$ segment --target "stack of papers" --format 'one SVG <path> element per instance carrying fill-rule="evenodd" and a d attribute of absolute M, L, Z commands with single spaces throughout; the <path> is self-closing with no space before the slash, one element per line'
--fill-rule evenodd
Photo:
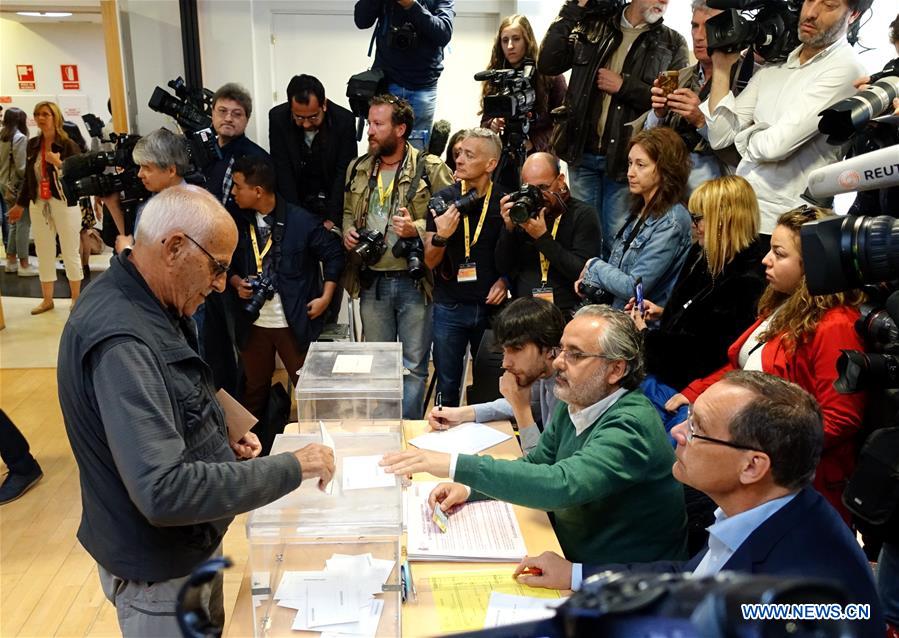
<path fill-rule="evenodd" d="M 497 627 L 540 620 L 554 617 L 556 613 L 556 608 L 568 599 L 566 598 L 550 599 L 516 595 L 493 591 L 490 596 L 483 628 Z"/>
<path fill-rule="evenodd" d="M 279 606 L 296 610 L 292 629 L 300 631 L 315 631 L 330 635 L 375 636 L 385 602 L 372 596 L 381 593 L 382 587 L 395 567 L 395 561 L 375 558 L 370 554 L 358 555 L 333 554 L 326 562 L 326 569 L 319 571 L 284 571 L 274 597 Z"/>
<path fill-rule="evenodd" d="M 467 503 L 450 510 L 447 531 L 443 533 L 433 521 L 433 511 L 428 504 L 428 496 L 438 482 L 414 482 L 406 489 L 407 507 L 407 550 L 409 560 L 512 562 L 518 562 L 527 554 L 526 547 L 513 507 L 505 502 L 490 500 Z"/>
<path fill-rule="evenodd" d="M 511 438 L 511 436 L 484 424 L 469 422 L 447 430 L 431 432 L 411 439 L 408 443 L 421 449 L 447 453 L 474 454 L 491 447 Z"/>

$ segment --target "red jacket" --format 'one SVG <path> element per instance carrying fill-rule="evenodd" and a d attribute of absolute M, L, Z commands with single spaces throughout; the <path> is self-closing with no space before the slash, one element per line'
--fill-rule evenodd
<path fill-rule="evenodd" d="M 854 469 L 856 457 L 856 436 L 860 428 L 866 400 L 866 393 L 840 394 L 832 386 L 837 377 L 836 362 L 842 349 L 864 350 L 864 345 L 853 327 L 860 314 L 857 309 L 845 306 L 829 309 L 819 322 L 811 339 L 798 346 L 793 355 L 789 355 L 783 343 L 783 335 L 779 335 L 768 341 L 762 348 L 762 367 L 764 371 L 795 383 L 810 393 L 820 404 L 824 420 L 824 448 L 814 481 L 815 486 L 848 522 L 850 518 L 848 511 L 842 504 L 841 497 L 847 481 Z M 728 364 L 706 377 L 694 381 L 681 392 L 692 403 L 706 389 L 721 378 L 728 371 L 740 368 L 737 362 L 739 353 L 743 345 L 762 320 L 758 319 L 728 349 Z"/>

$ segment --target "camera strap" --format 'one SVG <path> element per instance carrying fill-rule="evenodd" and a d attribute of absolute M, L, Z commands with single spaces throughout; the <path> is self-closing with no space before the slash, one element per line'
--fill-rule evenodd
<path fill-rule="evenodd" d="M 541 274 L 541 284 L 544 289 L 546 287 L 548 279 L 548 274 L 550 263 L 547 257 L 543 253 L 538 251 L 540 260 Z M 553 227 L 551 233 L 552 239 L 555 240 L 562 215 L 563 214 L 559 214 L 553 223 Z"/>
<path fill-rule="evenodd" d="M 619 262 L 619 268 L 623 260 L 624 256 L 632 243 L 636 238 L 646 221 L 648 215 L 642 215 L 635 225 L 632 231 L 625 241 L 623 247 L 621 258 Z M 623 236 L 626 228 L 636 217 L 636 214 L 632 213 L 626 223 L 619 231 L 616 236 L 616 240 L 620 240 Z"/>
<path fill-rule="evenodd" d="M 473 238 L 470 242 L 470 223 L 468 215 L 461 211 L 459 211 L 463 218 L 465 249 L 465 258 L 466 262 L 470 262 L 470 252 L 472 247 L 477 243 L 485 221 L 492 193 L 493 184 L 492 179 L 489 183 L 487 191 L 485 195 L 481 213 Z M 464 179 L 461 183 L 461 191 L 463 194 L 468 191 Z"/>

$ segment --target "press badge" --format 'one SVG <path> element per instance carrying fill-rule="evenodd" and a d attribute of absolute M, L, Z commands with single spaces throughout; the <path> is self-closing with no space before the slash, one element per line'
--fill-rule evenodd
<path fill-rule="evenodd" d="M 477 282 L 477 276 L 476 263 L 472 262 L 467 263 L 464 263 L 459 266 L 457 277 L 457 281 L 460 283 Z"/>
<path fill-rule="evenodd" d="M 535 298 L 544 300 L 550 303 L 554 303 L 554 297 L 552 288 L 547 286 L 543 286 L 536 288 L 532 289 L 532 296 Z"/>

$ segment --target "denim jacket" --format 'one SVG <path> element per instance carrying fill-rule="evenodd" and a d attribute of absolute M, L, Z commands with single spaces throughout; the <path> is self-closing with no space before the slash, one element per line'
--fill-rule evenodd
<path fill-rule="evenodd" d="M 615 296 L 612 306 L 621 309 L 633 295 L 636 278 L 642 277 L 644 297 L 658 305 L 664 307 L 672 291 L 691 245 L 691 220 L 686 208 L 678 202 L 661 217 L 647 219 L 625 253 L 625 243 L 637 221 L 637 217 L 631 217 L 614 241 L 608 262 L 595 258 L 588 263 L 584 282 L 599 287 Z"/>

